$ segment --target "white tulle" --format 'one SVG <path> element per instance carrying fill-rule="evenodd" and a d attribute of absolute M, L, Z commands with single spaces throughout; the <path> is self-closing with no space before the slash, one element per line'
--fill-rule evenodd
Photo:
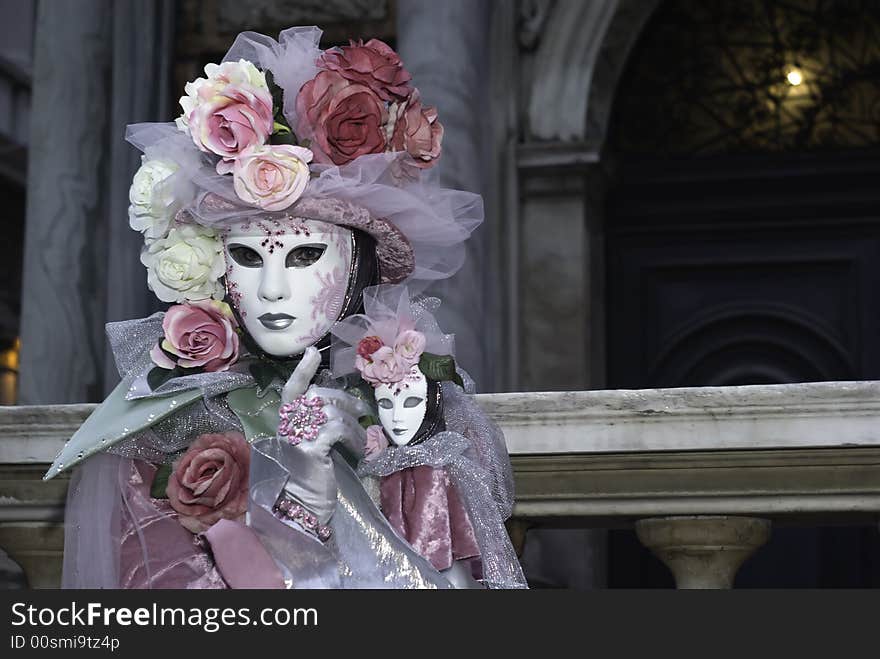
<path fill-rule="evenodd" d="M 457 271 L 465 260 L 464 242 L 482 221 L 484 216 L 482 199 L 478 194 L 441 187 L 433 170 L 420 172 L 420 179 L 411 179 L 404 163 L 406 154 L 397 153 L 363 155 L 345 166 L 313 165 L 312 170 L 315 175 L 306 188 L 302 198 L 333 198 L 343 200 L 366 209 L 372 217 L 384 219 L 394 225 L 405 237 L 413 251 L 415 259 L 414 279 L 427 281 L 446 278 Z M 188 136 L 171 123 L 143 123 L 129 126 L 126 135 L 127 140 L 150 157 L 175 163 L 180 169 L 163 182 L 187 200 L 182 207 L 196 221 L 204 225 L 221 228 L 257 215 L 269 215 L 261 209 L 244 204 L 234 192 L 232 176 L 216 174 L 212 157 L 197 150 Z M 222 208 L 204 202 L 209 192 L 230 203 Z"/>
<path fill-rule="evenodd" d="M 271 71 L 275 82 L 284 92 L 283 114 L 291 126 L 298 125 L 295 107 L 296 96 L 303 85 L 317 74 L 318 70 L 316 63 L 322 52 L 319 45 L 322 32 L 316 25 L 305 27 L 291 27 L 281 32 L 277 41 L 268 36 L 253 32 L 241 32 L 223 59 L 224 62 L 244 59 L 253 63 L 260 69 Z"/>
<path fill-rule="evenodd" d="M 97 588 L 114 589 L 119 587 L 119 567 L 120 563 L 122 498 L 119 483 L 120 464 L 126 459 L 119 456 L 107 453 L 99 453 L 76 468 L 70 481 L 65 515 L 65 540 L 62 587 L 68 589 Z"/>
<path fill-rule="evenodd" d="M 417 298 L 407 285 L 382 285 L 366 288 L 363 294 L 365 313 L 350 316 L 336 323 L 331 329 L 333 340 L 331 351 L 331 365 L 333 377 L 342 377 L 354 372 L 357 345 L 365 336 L 378 336 L 385 345 L 392 345 L 401 331 L 414 329 L 422 333 L 426 340 L 424 351 L 433 354 L 455 356 L 454 335 L 442 333 L 432 312 L 441 304 L 437 298 Z"/>

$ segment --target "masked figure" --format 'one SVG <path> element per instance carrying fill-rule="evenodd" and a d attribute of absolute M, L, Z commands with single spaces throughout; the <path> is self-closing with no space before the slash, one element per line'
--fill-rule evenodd
<path fill-rule="evenodd" d="M 396 53 L 377 40 L 321 52 L 317 28 L 290 28 L 276 40 L 250 32 L 240 35 L 221 64 L 206 65 L 204 77 L 187 84 L 176 123 L 130 125 L 126 138 L 145 153 L 131 188 L 130 225 L 144 235 L 143 261 L 149 287 L 169 308 L 148 318 L 109 324 L 107 331 L 122 381 L 63 448 L 45 478 L 74 467 L 66 512 L 65 587 L 453 587 L 453 581 L 411 546 L 370 499 L 355 471 L 367 444 L 364 426 L 377 412 L 352 378 L 337 378 L 329 370 L 330 331 L 334 324 L 363 311 L 365 289 L 375 284 L 442 279 L 461 267 L 464 241 L 483 217 L 480 197 L 436 186 L 429 170 L 440 155 L 441 126 L 434 109 L 424 105 Z"/>
<path fill-rule="evenodd" d="M 492 588 L 525 588 L 525 580 L 503 523 L 513 508 L 512 475 L 502 433 L 472 401 L 473 386 L 467 374 L 455 368 L 453 336 L 441 332 L 432 313 L 440 303 L 435 297 L 412 300 L 406 286 L 384 286 L 368 288 L 364 294 L 365 313 L 340 321 L 331 330 L 335 336 L 333 370 L 337 376 L 357 371 L 366 385 L 368 399 L 375 402 L 378 423 L 368 427 L 365 454 L 357 473 L 379 479 L 380 508 L 400 535 L 458 587 L 474 587 L 473 576 Z"/>

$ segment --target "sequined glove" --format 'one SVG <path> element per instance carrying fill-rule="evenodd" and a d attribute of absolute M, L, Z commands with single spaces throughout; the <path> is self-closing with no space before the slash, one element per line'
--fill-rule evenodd
<path fill-rule="evenodd" d="M 359 460 L 363 455 L 367 435 L 357 419 L 371 413 L 366 403 L 340 390 L 309 385 L 320 363 L 320 353 L 310 346 L 283 389 L 277 440 L 280 444 L 283 463 L 290 475 L 284 490 L 293 500 L 315 516 L 319 525 L 327 525 L 335 509 L 337 498 L 336 478 L 330 451 L 340 441 Z"/>

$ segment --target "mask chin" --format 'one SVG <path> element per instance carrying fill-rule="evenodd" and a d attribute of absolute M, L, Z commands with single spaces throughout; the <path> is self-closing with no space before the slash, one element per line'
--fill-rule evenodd
<path fill-rule="evenodd" d="M 233 229 L 224 237 L 227 268 L 225 281 L 228 299 L 245 334 L 244 342 L 251 353 L 281 359 L 300 355 L 308 346 L 315 346 L 329 358 L 330 328 L 337 320 L 363 311 L 363 289 L 380 281 L 375 243 L 366 233 L 308 219 L 282 233 L 268 236 L 249 225 L 246 231 Z M 303 266 L 292 252 L 321 248 L 325 250 L 315 262 Z M 255 251 L 263 267 L 247 267 L 241 263 L 242 247 Z"/>

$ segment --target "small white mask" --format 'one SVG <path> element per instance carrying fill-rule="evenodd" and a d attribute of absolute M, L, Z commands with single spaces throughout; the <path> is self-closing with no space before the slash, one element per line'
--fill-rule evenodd
<path fill-rule="evenodd" d="M 417 365 L 412 367 L 409 375 L 402 381 L 391 385 L 381 384 L 374 390 L 380 421 L 386 433 L 396 445 L 403 446 L 409 443 L 415 436 L 424 421 L 427 410 L 427 396 L 428 382 Z"/>
<path fill-rule="evenodd" d="M 260 348 L 270 355 L 282 357 L 300 354 L 323 337 L 341 313 L 348 284 L 352 257 L 352 232 L 342 227 L 314 220 L 296 220 L 256 219 L 235 225 L 224 236 L 226 263 L 226 283 L 228 295 L 239 314 L 246 330 Z"/>

